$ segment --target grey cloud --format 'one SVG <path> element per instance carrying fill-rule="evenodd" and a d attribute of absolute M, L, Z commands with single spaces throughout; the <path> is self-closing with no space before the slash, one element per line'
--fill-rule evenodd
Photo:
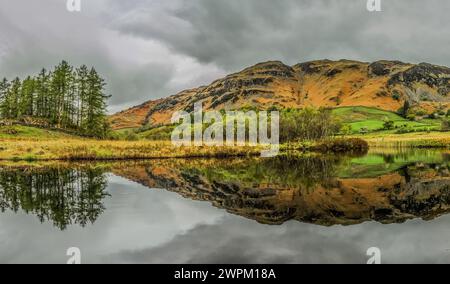
<path fill-rule="evenodd" d="M 171 94 L 175 91 L 167 85 L 173 78 L 175 63 L 169 58 L 164 62 L 153 62 L 151 58 L 142 58 L 142 62 L 134 63 L 129 63 L 124 59 L 140 56 L 133 51 L 142 47 L 138 44 L 126 38 L 121 42 L 104 27 L 100 11 L 95 15 L 87 13 L 70 13 L 66 10 L 64 1 L 47 0 L 43 1 L 12 1 L 0 0 L 0 77 L 12 78 L 17 76 L 21 77 L 38 73 L 41 68 L 51 69 L 62 60 L 66 60 L 76 67 L 83 64 L 95 67 L 105 78 L 107 82 L 107 93 L 112 95 L 109 102 L 113 111 L 140 103 L 144 100 L 159 98 Z M 111 46 L 117 44 L 117 40 L 125 46 L 116 53 L 110 52 Z M 88 11 L 93 12 L 95 5 L 91 7 L 85 0 L 82 4 L 82 11 Z M 97 0 L 97 5 L 102 2 Z"/>
<path fill-rule="evenodd" d="M 176 51 L 196 58 L 202 62 L 214 62 L 228 70 L 239 68 L 265 60 L 279 59 L 291 64 L 312 59 L 328 58 L 333 59 L 347 58 L 367 61 L 385 58 L 416 62 L 426 61 L 450 66 L 450 56 L 447 51 L 450 41 L 449 19 L 447 12 L 450 8 L 450 2 L 435 0 L 428 1 L 410 0 L 383 1 L 383 13 L 369 13 L 366 9 L 366 0 L 339 1 L 335 0 L 289 0 L 279 1 L 263 0 L 231 1 L 211 0 L 194 0 L 178 2 L 178 7 L 162 8 L 159 14 L 149 3 L 154 1 L 140 1 L 141 7 L 128 13 L 134 17 L 124 17 L 112 25 L 123 32 L 149 38 L 155 38 L 164 42 Z"/>
<path fill-rule="evenodd" d="M 65 0 L 45 0 L 37 1 L 15 0 L 0 0 L 0 76 L 13 77 L 36 73 L 41 67 L 51 68 L 64 58 L 74 65 L 86 64 L 96 67 L 108 81 L 108 93 L 113 95 L 110 101 L 111 110 L 117 110 L 152 99 L 168 96 L 184 89 L 206 84 L 220 76 L 266 60 L 281 60 L 288 64 L 323 58 L 337 59 L 344 58 L 371 61 L 385 58 L 414 62 L 427 62 L 450 66 L 450 34 L 449 1 L 432 0 L 428 1 L 410 0 L 383 1 L 383 13 L 367 13 L 365 0 L 285 0 L 281 1 L 265 0 L 134 0 L 130 1 L 112 0 L 82 0 L 82 13 L 70 13 L 65 10 Z"/>
<path fill-rule="evenodd" d="M 122 72 L 108 76 L 110 82 L 110 86 L 109 88 L 113 94 L 112 101 L 115 105 L 122 105 L 142 103 L 143 99 L 164 97 L 172 91 L 168 85 L 167 85 L 173 75 L 173 66 L 157 64 L 150 64 L 135 69 L 129 72 Z M 119 111 L 120 107 L 116 110 Z"/>

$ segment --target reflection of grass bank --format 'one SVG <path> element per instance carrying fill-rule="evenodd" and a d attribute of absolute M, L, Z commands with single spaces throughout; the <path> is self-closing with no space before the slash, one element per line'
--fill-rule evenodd
<path fill-rule="evenodd" d="M 322 141 L 312 142 L 299 142 L 283 144 L 280 149 L 284 152 L 297 151 L 307 152 L 330 153 L 367 153 L 369 146 L 367 142 L 362 139 L 356 138 L 341 138 L 337 139 L 327 139 Z"/>
<path fill-rule="evenodd" d="M 352 178 L 356 177 L 363 178 L 369 178 L 383 175 L 404 169 L 406 167 L 410 167 L 413 165 L 417 165 L 421 166 L 426 165 L 433 165 L 437 168 L 447 168 L 450 166 L 448 152 L 444 150 L 430 149 L 421 149 L 403 148 L 399 149 L 391 148 L 377 149 L 375 148 L 370 151 L 368 155 L 347 160 L 341 166 L 339 170 L 339 177 L 346 178 Z"/>

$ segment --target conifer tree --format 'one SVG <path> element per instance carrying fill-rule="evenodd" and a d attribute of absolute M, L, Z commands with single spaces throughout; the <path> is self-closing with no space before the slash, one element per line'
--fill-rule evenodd
<path fill-rule="evenodd" d="M 21 93 L 21 82 L 19 78 L 15 78 L 11 83 L 11 85 L 7 93 L 6 98 L 5 111 L 6 109 L 6 118 L 13 119 L 17 119 L 19 116 L 19 101 Z"/>
<path fill-rule="evenodd" d="M 3 118 L 7 112 L 6 107 L 6 100 L 10 85 L 10 84 L 6 78 L 5 78 L 1 81 L 0 82 L 0 117 Z"/>
<path fill-rule="evenodd" d="M 106 99 L 109 97 L 104 94 L 104 90 L 105 84 L 104 79 L 100 77 L 94 68 L 92 68 L 89 73 L 87 79 L 87 84 L 86 103 L 87 107 L 86 112 L 86 117 L 84 122 L 82 128 L 87 136 L 93 136 L 102 137 L 104 134 L 104 130 L 106 118 Z"/>
<path fill-rule="evenodd" d="M 73 73 L 73 69 L 66 61 L 62 61 L 55 69 L 52 76 L 50 88 L 51 106 L 51 122 L 57 126 L 63 128 L 67 127 L 68 118 L 67 109 L 69 94 L 71 92 L 72 86 L 74 82 Z"/>
<path fill-rule="evenodd" d="M 44 69 L 35 77 L 28 76 L 23 82 L 18 78 L 9 83 L 7 79 L 0 80 L 0 117 L 10 119 L 20 119 L 24 117 L 31 117 L 43 119 L 48 126 L 74 131 L 81 135 L 93 137 L 106 137 L 110 127 L 106 118 L 107 99 L 110 97 L 104 94 L 105 82 L 93 67 L 90 71 L 85 64 L 75 69 L 63 60 L 53 71 L 49 72 Z"/>
<path fill-rule="evenodd" d="M 87 66 L 85 65 L 80 66 L 82 67 L 77 68 L 76 73 L 77 77 L 76 81 L 77 81 L 77 110 L 76 124 L 78 128 L 82 127 L 82 123 L 84 120 L 86 115 L 87 105 L 88 82 L 89 71 Z"/>
<path fill-rule="evenodd" d="M 34 108 L 35 82 L 29 75 L 22 83 L 19 99 L 18 112 L 18 118 L 20 118 L 24 116 L 33 116 L 34 112 Z"/>
<path fill-rule="evenodd" d="M 38 75 L 35 80 L 35 88 L 36 96 L 35 100 L 36 108 L 35 115 L 40 118 L 50 118 L 50 112 L 51 114 L 50 107 L 50 81 L 51 73 L 48 73 L 46 69 L 42 69 Z"/>

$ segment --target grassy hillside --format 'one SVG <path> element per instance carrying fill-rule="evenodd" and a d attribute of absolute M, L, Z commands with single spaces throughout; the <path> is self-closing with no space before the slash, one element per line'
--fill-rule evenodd
<path fill-rule="evenodd" d="M 367 135 L 374 135 L 383 136 L 389 134 L 396 134 L 422 132 L 440 131 L 441 127 L 441 119 L 423 119 L 419 121 L 412 121 L 404 118 L 394 112 L 386 111 L 379 109 L 368 107 L 356 106 L 358 107 L 342 107 L 333 109 L 333 114 L 345 125 L 351 126 L 351 135 L 360 134 L 363 129 L 367 129 Z M 141 139 L 148 140 L 169 140 L 174 127 L 169 125 L 142 130 L 141 128 L 131 128 L 115 130 L 115 132 L 119 138 L 133 140 Z M 384 124 L 387 121 L 392 121 L 394 124 L 394 128 L 390 130 L 384 130 Z M 283 110 L 280 112 L 283 114 Z"/>
<path fill-rule="evenodd" d="M 62 139 L 73 138 L 76 136 L 71 135 L 58 131 L 44 129 L 33 127 L 16 125 L 12 126 L 0 126 L 0 139 L 15 140 L 35 140 Z"/>

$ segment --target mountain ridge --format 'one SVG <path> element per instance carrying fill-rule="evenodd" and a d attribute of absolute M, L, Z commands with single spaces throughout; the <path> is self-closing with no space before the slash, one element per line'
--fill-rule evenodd
<path fill-rule="evenodd" d="M 372 62 L 365 62 L 343 59 L 336 61 L 324 59 L 300 63 L 290 66 L 280 61 L 270 61 L 259 63 L 216 80 L 210 84 L 182 91 L 169 97 L 148 101 L 110 116 L 110 121 L 114 129 L 136 128 L 146 125 L 157 126 L 169 124 L 173 113 L 180 110 L 192 112 L 194 103 L 202 101 L 205 110 L 212 110 L 250 108 L 262 109 L 279 108 L 299 108 L 307 106 L 320 107 L 365 106 L 396 112 L 408 101 L 412 106 L 430 113 L 438 109 L 448 109 L 450 105 L 450 68 L 426 63 L 412 64 L 399 61 L 383 60 Z"/>

